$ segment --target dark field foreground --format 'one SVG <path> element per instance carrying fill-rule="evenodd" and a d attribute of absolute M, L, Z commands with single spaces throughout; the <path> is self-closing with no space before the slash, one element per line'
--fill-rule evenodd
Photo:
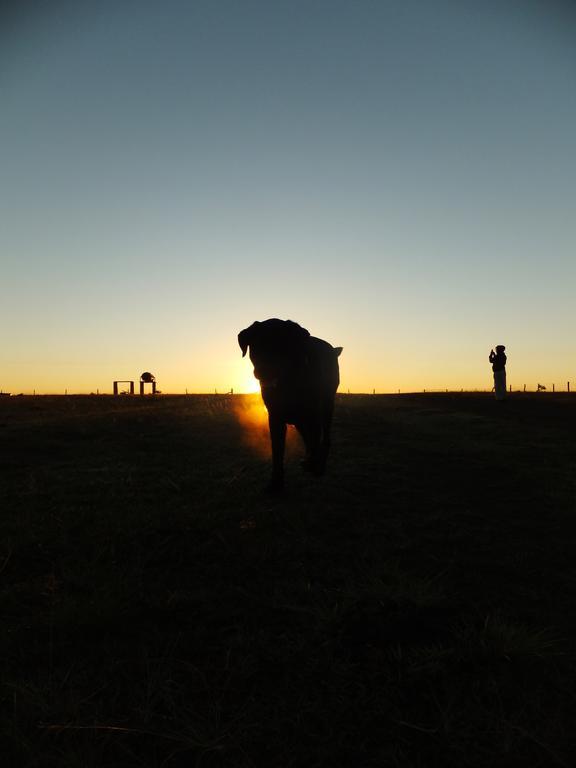
<path fill-rule="evenodd" d="M 486 395 L 340 396 L 337 405 L 333 453 L 326 478 L 303 477 L 298 468 L 299 446 L 290 448 L 286 497 L 273 501 L 260 493 L 268 478 L 268 461 L 255 450 L 264 428 L 244 429 L 250 398 L 213 396 L 140 398 L 84 397 L 0 398 L 0 668 L 0 762 L 3 768 L 314 768 L 363 767 L 514 768 L 576 765 L 575 599 L 576 521 L 576 396 L 518 394 L 502 405 Z"/>

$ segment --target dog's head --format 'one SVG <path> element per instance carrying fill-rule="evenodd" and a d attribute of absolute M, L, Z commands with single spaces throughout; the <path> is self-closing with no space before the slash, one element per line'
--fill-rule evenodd
<path fill-rule="evenodd" d="M 239 333 L 238 340 L 244 358 L 249 348 L 249 355 L 254 367 L 254 376 L 259 380 L 262 388 L 274 387 L 296 364 L 305 360 L 307 351 L 306 346 L 311 333 L 294 322 L 289 320 L 270 319 L 262 322 L 257 321 Z"/>

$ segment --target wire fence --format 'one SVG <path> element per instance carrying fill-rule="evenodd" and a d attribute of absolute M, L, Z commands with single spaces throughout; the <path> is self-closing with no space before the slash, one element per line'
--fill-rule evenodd
<path fill-rule="evenodd" d="M 507 382 L 507 388 L 509 392 L 544 393 L 562 393 L 560 392 L 568 393 L 576 391 L 576 381 L 573 386 L 570 381 L 559 382 L 545 381 L 520 384 L 516 382 Z M 479 389 L 461 388 L 463 389 L 451 388 L 441 389 L 427 388 L 420 391 L 427 393 L 474 392 L 493 392 L 493 387 Z"/>
<path fill-rule="evenodd" d="M 371 394 L 375 395 L 394 394 L 416 394 L 421 393 L 425 394 L 488 393 L 493 392 L 495 388 L 448 387 L 444 388 L 432 387 L 401 389 L 383 389 L 373 388 L 366 390 L 355 390 L 342 387 L 338 390 L 342 394 Z M 507 390 L 511 393 L 576 393 L 576 379 L 571 383 L 570 381 L 554 382 L 550 381 L 534 382 L 520 384 L 516 382 L 508 383 Z"/>
<path fill-rule="evenodd" d="M 434 387 L 386 389 L 382 388 L 354 389 L 341 386 L 338 394 L 373 395 L 408 394 L 428 394 L 487 393 L 494 392 L 493 388 L 450 387 L 442 388 Z M 576 393 L 576 378 L 572 381 L 550 381 L 546 380 L 528 383 L 508 382 L 507 387 L 508 393 L 537 393 L 542 394 L 555 393 Z M 0 397 L 40 395 L 46 394 L 39 390 L 33 389 L 15 393 L 6 392 L 0 389 Z M 65 389 L 64 392 L 50 394 L 71 395 L 102 395 L 113 394 L 105 390 L 96 389 L 96 391 L 79 393 Z M 248 394 L 234 389 L 215 388 L 212 394 L 230 396 L 236 394 Z M 171 392 L 165 394 L 180 395 L 211 394 L 210 392 L 202 393 L 193 390 L 185 389 L 185 392 Z M 125 390 L 114 392 L 115 395 L 134 395 L 133 391 Z M 162 394 L 157 390 L 155 394 Z"/>
<path fill-rule="evenodd" d="M 576 380 L 573 387 L 570 381 L 559 382 L 541 381 L 531 385 L 524 384 L 522 387 L 522 391 L 531 392 L 574 392 L 576 389 Z"/>

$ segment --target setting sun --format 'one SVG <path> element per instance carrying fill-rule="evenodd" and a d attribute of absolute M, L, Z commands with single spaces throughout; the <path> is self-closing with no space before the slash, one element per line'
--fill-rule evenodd
<path fill-rule="evenodd" d="M 243 394 L 253 394 L 260 393 L 260 385 L 257 379 L 251 373 L 247 373 L 242 382 L 238 387 L 238 393 Z"/>

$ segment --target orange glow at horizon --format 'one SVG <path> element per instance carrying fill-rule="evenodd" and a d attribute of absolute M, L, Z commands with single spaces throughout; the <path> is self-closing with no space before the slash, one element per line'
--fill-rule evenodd
<path fill-rule="evenodd" d="M 260 386 L 259 381 L 251 374 L 253 373 L 248 373 L 244 378 L 236 391 L 236 387 L 234 390 L 241 394 L 260 394 Z"/>
<path fill-rule="evenodd" d="M 259 382 L 254 378 L 252 362 L 238 351 L 213 344 L 207 353 L 203 350 L 188 352 L 184 358 L 180 346 L 171 354 L 152 349 L 146 354 L 114 358 L 110 361 L 73 362 L 40 360 L 19 365 L 15 363 L 3 366 L 0 392 L 16 394 L 112 394 L 114 380 L 134 379 L 136 386 L 142 370 L 152 370 L 163 394 L 200 394 L 233 392 L 237 394 L 260 395 Z M 432 351 L 423 352 L 396 341 L 393 355 L 386 356 L 384 348 L 368 354 L 365 341 L 350 341 L 340 359 L 340 393 L 385 393 L 434 391 L 490 391 L 494 382 L 488 359 L 491 343 L 458 348 L 456 355 L 451 353 L 452 340 L 441 341 Z M 547 390 L 566 391 L 568 381 L 572 381 L 572 392 L 576 380 L 569 355 L 551 345 L 543 346 L 536 361 L 530 342 L 523 339 L 512 339 L 506 347 L 510 352 L 507 368 L 508 383 L 515 390 L 535 391 L 538 383 L 546 386 Z M 339 338 L 343 335 L 335 332 L 334 337 Z M 561 363 L 556 362 L 562 353 Z"/>

